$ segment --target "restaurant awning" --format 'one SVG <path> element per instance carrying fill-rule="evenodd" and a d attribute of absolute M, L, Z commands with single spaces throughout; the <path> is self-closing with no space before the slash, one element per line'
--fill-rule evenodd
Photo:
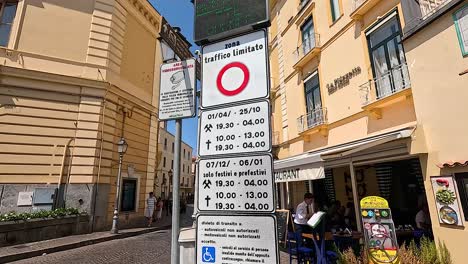
<path fill-rule="evenodd" d="M 357 153 L 400 139 L 409 138 L 415 130 L 415 126 L 406 128 L 386 133 L 366 138 L 347 143 L 325 148 L 318 150 L 305 153 L 285 159 L 274 161 L 275 179 L 275 183 L 313 180 L 325 178 L 324 168 L 325 161 L 330 160 L 337 160 L 347 158 Z"/>

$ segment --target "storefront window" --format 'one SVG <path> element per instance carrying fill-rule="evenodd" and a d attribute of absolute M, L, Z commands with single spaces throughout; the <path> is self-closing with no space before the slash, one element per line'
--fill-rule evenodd
<path fill-rule="evenodd" d="M 122 212 L 135 211 L 136 207 L 136 202 L 137 184 L 137 180 L 135 179 L 124 179 L 122 183 L 122 187 L 121 206 L 121 210 Z"/>
<path fill-rule="evenodd" d="M 456 177 L 458 189 L 462 206 L 464 214 L 465 220 L 468 221 L 468 173 L 459 173 L 461 174 L 456 174 Z"/>

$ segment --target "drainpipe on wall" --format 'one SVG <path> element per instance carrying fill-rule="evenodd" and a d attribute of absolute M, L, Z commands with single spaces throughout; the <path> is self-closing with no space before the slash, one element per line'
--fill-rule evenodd
<path fill-rule="evenodd" d="M 70 181 L 70 177 L 73 159 L 74 155 L 74 151 L 76 146 L 76 138 L 78 127 L 79 114 L 78 113 L 76 121 L 74 123 L 75 129 L 75 133 L 74 138 L 70 139 L 69 143 L 67 144 L 68 146 L 67 148 L 71 147 L 69 145 L 73 140 L 73 148 L 70 156 L 68 169 L 66 183 L 65 188 L 63 194 L 63 205 L 60 207 L 66 207 L 67 194 L 68 188 Z M 62 180 L 63 179 L 60 179 L 60 184 Z M 82 91 L 80 91 L 80 94 L 82 94 Z M 64 176 L 60 177 L 61 178 Z"/>
<path fill-rule="evenodd" d="M 57 184 L 57 197 L 55 203 L 55 208 L 60 208 L 64 206 L 65 197 L 65 193 L 61 194 L 61 192 L 60 191 L 63 179 L 64 169 L 66 160 L 67 152 L 69 148 L 69 146 L 74 139 L 72 138 L 70 138 L 64 146 L 63 156 L 61 164 L 61 166 L 58 183 Z"/>
<path fill-rule="evenodd" d="M 106 89 L 104 97 L 102 101 L 103 106 L 102 109 L 101 118 L 102 122 L 101 123 L 100 148 L 99 152 L 98 169 L 95 185 L 94 189 L 93 190 L 93 196 L 91 204 L 91 213 L 90 211 L 91 217 L 90 224 L 91 224 L 90 228 L 90 232 L 94 232 L 95 224 L 96 212 L 97 197 L 99 189 L 99 183 L 101 171 L 102 155 L 103 151 L 104 131 L 105 118 L 106 104 L 107 97 L 109 89 L 112 85 L 109 81 Z"/>

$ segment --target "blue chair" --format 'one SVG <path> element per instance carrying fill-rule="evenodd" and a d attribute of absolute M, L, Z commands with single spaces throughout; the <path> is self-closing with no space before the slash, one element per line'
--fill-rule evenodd
<path fill-rule="evenodd" d="M 287 242 L 288 246 L 288 251 L 290 258 L 290 264 L 292 264 L 294 259 L 297 260 L 297 263 L 313 263 L 312 256 L 313 250 L 309 248 L 303 246 L 303 240 L 302 233 L 296 232 L 288 232 Z"/>
<path fill-rule="evenodd" d="M 343 252 L 349 248 L 352 248 L 354 242 L 353 237 L 342 236 L 338 236 L 334 235 L 333 240 L 335 244 L 337 249 Z M 339 257 L 337 253 L 333 251 L 326 251 L 326 260 L 327 264 L 334 264 L 338 262 Z"/>

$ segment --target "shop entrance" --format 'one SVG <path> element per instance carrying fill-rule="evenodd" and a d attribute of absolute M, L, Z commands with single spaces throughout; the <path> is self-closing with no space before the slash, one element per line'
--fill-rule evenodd
<path fill-rule="evenodd" d="M 418 158 L 413 158 L 383 163 L 379 162 L 356 166 L 354 170 L 358 200 L 368 196 L 379 196 L 388 200 L 398 234 L 399 242 L 409 241 L 416 238 L 414 230 L 430 227 L 430 217 L 427 211 L 421 214 L 427 204 L 424 182 L 420 163 Z M 357 208 L 354 203 L 352 180 L 350 167 L 325 168 L 325 179 L 284 183 L 289 186 L 281 189 L 285 191 L 286 197 L 283 201 L 289 201 L 288 205 L 283 203 L 282 207 L 291 210 L 293 214 L 298 204 L 302 202 L 304 194 L 311 191 L 315 197 L 315 202 L 321 211 L 327 212 L 327 231 L 338 232 L 347 228 L 351 230 L 360 230 L 360 225 L 355 213 Z M 419 212 L 419 220 L 428 224 L 420 225 L 415 221 Z M 424 230 L 426 234 L 432 234 L 431 230 Z"/>

